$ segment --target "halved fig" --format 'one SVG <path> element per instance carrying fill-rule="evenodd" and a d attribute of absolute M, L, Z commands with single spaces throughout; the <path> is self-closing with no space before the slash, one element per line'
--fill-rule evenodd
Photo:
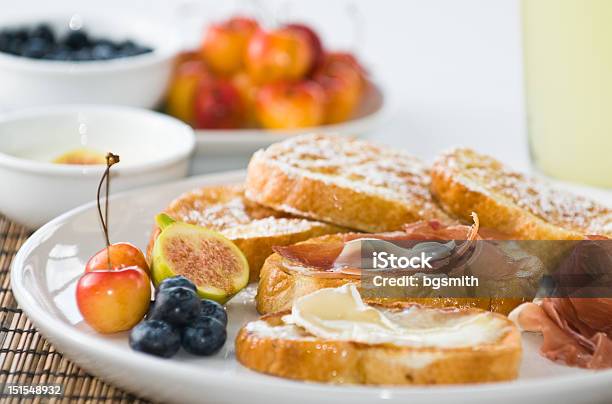
<path fill-rule="evenodd" d="M 152 273 L 153 281 L 156 288 L 163 279 L 177 275 L 183 275 L 195 284 L 200 297 L 214 300 L 220 303 L 224 303 L 248 284 L 249 268 L 248 263 L 244 255 L 236 245 L 219 233 L 208 228 L 175 221 L 167 215 L 162 213 L 156 217 L 156 221 L 161 230 L 153 248 L 152 261 Z"/>

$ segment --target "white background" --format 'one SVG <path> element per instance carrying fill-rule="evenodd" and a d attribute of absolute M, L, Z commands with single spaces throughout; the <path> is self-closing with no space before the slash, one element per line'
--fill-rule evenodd
<path fill-rule="evenodd" d="M 289 1 L 269 0 L 264 1 L 230 0 L 116 0 L 94 1 L 56 0 L 52 1 L 34 0 L 0 0 L 1 10 L 27 10 L 44 15 L 47 10 L 70 9 L 76 12 L 91 7 L 102 8 L 111 13 L 164 16 L 172 28 L 184 30 L 186 38 L 197 40 L 201 36 L 202 22 L 222 18 L 241 10 L 258 14 L 270 25 L 290 20 L 300 20 L 310 23 L 321 32 L 325 43 L 333 48 L 354 50 L 364 60 L 372 74 L 382 83 L 389 96 L 389 111 L 386 122 L 373 136 L 382 142 L 403 147 L 430 160 L 437 152 L 456 145 L 466 145 L 494 155 L 511 165 L 524 169 L 528 162 L 524 122 L 520 41 L 519 4 L 517 0 L 304 0 Z"/>

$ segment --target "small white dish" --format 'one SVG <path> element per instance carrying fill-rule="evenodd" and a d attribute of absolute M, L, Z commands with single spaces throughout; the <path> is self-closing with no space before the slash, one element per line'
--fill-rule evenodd
<path fill-rule="evenodd" d="M 353 136 L 360 137 L 375 130 L 383 120 L 385 115 L 385 98 L 382 88 L 376 84 L 372 84 L 365 95 L 362 103 L 351 120 L 337 124 L 303 128 L 291 130 L 241 129 L 227 130 L 196 130 L 196 152 L 192 169 L 192 174 L 198 174 L 245 168 L 252 154 L 259 149 L 264 148 L 273 143 L 284 140 L 288 137 L 300 134 L 316 132 L 342 136 Z"/>
<path fill-rule="evenodd" d="M 0 29 L 11 27 L 33 27 L 41 23 L 47 23 L 59 33 L 67 32 L 70 25 L 82 26 L 90 35 L 116 40 L 131 40 L 153 48 L 153 52 L 141 55 L 110 60 L 77 62 L 32 59 L 0 52 L 0 109 L 8 110 L 26 107 L 62 104 L 75 104 L 82 103 L 123 105 L 154 109 L 161 102 L 170 79 L 174 58 L 181 48 L 182 44 L 180 33 L 169 24 L 128 14 L 121 10 L 99 10 L 75 14 L 57 11 L 51 14 L 37 14 L 30 11 L 26 14 L 3 13 L 0 17 Z"/>
<path fill-rule="evenodd" d="M 342 403 L 363 404 L 380 403 L 443 404 L 469 403 L 473 404 L 502 403 L 538 404 L 552 402 L 557 404 L 598 403 L 612 403 L 612 370 L 594 371 L 568 367 L 551 362 L 538 354 L 542 336 L 523 334 L 523 360 L 519 378 L 513 382 L 481 384 L 402 387 L 380 386 L 344 386 L 300 382 L 259 374 L 241 366 L 235 359 L 234 339 L 240 327 L 257 316 L 253 301 L 254 293 L 253 285 L 228 302 L 228 339 L 221 351 L 210 357 L 198 357 L 181 352 L 172 359 L 162 359 L 133 351 L 128 347 L 127 333 L 106 336 L 95 332 L 83 322 L 75 302 L 75 285 L 89 257 L 104 245 L 94 204 L 90 203 L 58 217 L 34 233 L 14 258 L 11 270 L 11 284 L 18 303 L 39 330 L 59 351 L 88 371 L 138 395 L 162 402 L 189 403 L 201 402 L 220 403 Z M 141 248 L 146 247 L 154 216 L 179 194 L 199 186 L 237 182 L 243 179 L 244 174 L 235 172 L 197 177 L 119 195 L 112 198 L 110 236 L 112 242 L 131 241 Z"/>
<path fill-rule="evenodd" d="M 121 162 L 112 168 L 111 190 L 118 191 L 149 184 L 156 184 L 184 177 L 188 173 L 190 156 L 195 146 L 195 141 L 192 129 L 178 120 L 156 112 L 128 107 L 102 106 L 73 106 L 68 105 L 31 109 L 0 115 L 0 182 L 2 189 L 0 200 L 0 211 L 10 218 L 31 228 L 38 227 L 57 215 L 88 201 L 95 199 L 97 187 L 104 170 L 105 165 L 68 165 L 51 163 L 55 158 L 69 151 L 84 147 L 104 154 L 110 151 L 120 156 Z"/>

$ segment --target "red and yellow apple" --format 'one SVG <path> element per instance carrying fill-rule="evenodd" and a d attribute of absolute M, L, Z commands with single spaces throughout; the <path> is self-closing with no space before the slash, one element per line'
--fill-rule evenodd
<path fill-rule="evenodd" d="M 257 122 L 255 107 L 256 97 L 259 87 L 245 71 L 238 73 L 232 77 L 231 81 L 238 92 L 244 108 L 244 118 L 243 127 L 255 127 Z"/>
<path fill-rule="evenodd" d="M 307 74 L 311 73 L 315 69 L 322 63 L 323 59 L 324 52 L 322 42 L 318 34 L 309 26 L 305 24 L 299 23 L 292 23 L 284 25 L 287 29 L 296 31 L 301 33 L 307 38 L 311 48 L 312 55 L 312 62 L 310 70 Z"/>
<path fill-rule="evenodd" d="M 240 94 L 230 80 L 211 77 L 201 81 L 197 87 L 194 103 L 194 120 L 196 128 L 209 129 L 223 129 L 238 128 L 243 125 L 245 111 Z"/>
<path fill-rule="evenodd" d="M 136 266 L 130 266 L 120 269 L 96 270 L 84 273 L 77 283 L 76 294 L 77 305 L 84 319 L 92 328 L 101 333 L 112 333 L 129 330 L 143 319 L 149 308 L 151 296 L 151 286 L 149 277 L 144 270 Z"/>
<path fill-rule="evenodd" d="M 324 123 L 331 124 L 345 121 L 353 115 L 361 100 L 363 95 L 366 83 L 366 77 L 364 71 L 356 60 L 352 55 L 344 53 L 333 53 L 325 55 L 321 65 L 314 74 L 314 80 L 320 84 L 324 90 L 325 94 L 325 116 Z"/>
<path fill-rule="evenodd" d="M 358 72 L 363 81 L 367 79 L 367 72 L 366 70 L 352 53 L 344 52 L 326 52 L 323 56 L 321 65 L 320 66 L 320 70 L 324 70 L 329 69 L 335 66 L 341 66 L 353 69 Z"/>
<path fill-rule="evenodd" d="M 167 112 L 171 115 L 189 124 L 193 125 L 195 120 L 194 107 L 193 107 L 195 99 L 196 91 L 200 82 L 209 75 L 204 63 L 201 61 L 191 60 L 177 66 L 167 94 L 166 105 Z"/>
<path fill-rule="evenodd" d="M 85 267 L 85 272 L 89 272 L 97 270 L 120 269 L 127 267 L 135 266 L 141 268 L 148 274 L 150 273 L 149 267 L 142 251 L 132 244 L 127 242 L 122 242 L 118 243 L 115 243 L 99 251 L 90 258 Z"/>
<path fill-rule="evenodd" d="M 304 77 L 312 67 L 315 56 L 308 38 L 304 33 L 296 29 L 280 28 L 280 29 L 268 32 L 259 29 L 252 37 L 249 42 L 246 55 L 246 67 L 249 74 L 256 83 L 266 83 L 283 80 L 298 80 Z"/>
<path fill-rule="evenodd" d="M 205 62 L 201 54 L 198 50 L 189 50 L 187 51 L 183 51 L 179 53 L 176 57 L 174 62 L 174 66 L 175 70 L 179 68 L 186 63 L 191 62 Z"/>
<path fill-rule="evenodd" d="M 272 129 L 285 128 L 289 129 L 316 126 L 323 123 L 325 98 L 324 92 L 320 85 L 313 81 L 303 81 L 301 82 L 280 82 L 264 85 L 258 92 L 256 102 L 256 110 L 258 121 L 263 127 Z"/>
<path fill-rule="evenodd" d="M 235 17 L 221 23 L 210 25 L 205 35 L 201 48 L 201 53 L 211 70 L 215 73 L 221 75 L 230 75 L 235 73 L 243 68 L 247 45 L 252 35 L 258 30 L 259 26 L 255 20 L 243 17 Z"/>

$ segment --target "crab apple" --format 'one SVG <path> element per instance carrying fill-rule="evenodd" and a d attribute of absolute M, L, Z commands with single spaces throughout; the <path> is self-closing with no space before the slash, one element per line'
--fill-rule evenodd
<path fill-rule="evenodd" d="M 200 82 L 209 75 L 204 63 L 202 61 L 190 60 L 176 67 L 174 76 L 170 84 L 166 102 L 166 109 L 169 114 L 193 126 L 195 117 L 193 107 L 197 88 Z"/>
<path fill-rule="evenodd" d="M 207 30 L 201 48 L 201 53 L 204 58 L 213 72 L 220 75 L 230 75 L 235 73 L 243 68 L 247 45 L 252 35 L 258 30 L 259 26 L 257 22 L 251 18 L 241 17 L 235 17 L 221 23 L 210 25 Z"/>
<path fill-rule="evenodd" d="M 315 69 L 322 63 L 323 59 L 323 51 L 324 53 L 322 42 L 319 36 L 314 29 L 309 26 L 305 24 L 299 23 L 291 23 L 284 26 L 290 30 L 294 30 L 303 33 L 308 40 L 312 51 L 312 62 L 310 70 L 308 73 L 311 73 Z"/>
<path fill-rule="evenodd" d="M 244 121 L 244 107 L 239 92 L 229 80 L 218 78 L 209 78 L 202 81 L 199 85 L 196 91 L 194 108 L 195 118 L 195 127 L 205 129 L 223 129 L 238 128 L 242 126 Z"/>
<path fill-rule="evenodd" d="M 367 80 L 367 75 L 368 75 L 366 70 L 353 54 L 346 52 L 328 52 L 323 55 L 322 62 L 320 68 L 323 70 L 327 70 L 332 69 L 337 66 L 342 66 L 354 69 L 359 75 L 362 80 Z"/>
<path fill-rule="evenodd" d="M 205 62 L 200 52 L 196 50 L 189 50 L 187 51 L 183 51 L 178 54 L 175 59 L 174 64 L 174 68 L 176 69 L 180 68 L 183 64 L 190 62 Z"/>
<path fill-rule="evenodd" d="M 148 274 L 150 273 L 147 262 L 142 251 L 132 244 L 127 242 L 121 242 L 112 244 L 106 248 L 106 247 L 95 254 L 90 258 L 85 267 L 85 272 L 89 272 L 97 270 L 118 269 L 134 266 L 141 268 Z"/>
<path fill-rule="evenodd" d="M 149 308 L 151 296 L 151 289 L 150 278 L 144 270 L 136 266 L 132 266 L 119 269 L 97 270 L 83 273 L 77 284 L 76 291 L 77 305 L 84 319 L 92 328 L 101 333 L 112 333 L 129 330 L 142 320 Z"/>
<path fill-rule="evenodd" d="M 246 55 L 246 67 L 250 76 L 258 83 L 266 83 L 283 80 L 297 80 L 303 78 L 311 69 L 314 57 L 311 45 L 306 35 L 301 31 L 284 27 L 270 32 L 259 30 L 254 34 L 249 42 Z"/>
<path fill-rule="evenodd" d="M 359 105 L 363 96 L 366 84 L 365 74 L 363 70 L 352 56 L 347 54 L 331 54 L 327 55 L 323 63 L 313 76 L 313 79 L 321 85 L 325 93 L 325 124 L 331 124 L 345 121 L 351 117 Z"/>
<path fill-rule="evenodd" d="M 255 108 L 256 97 L 259 87 L 246 72 L 240 72 L 232 77 L 231 81 L 238 92 L 244 108 L 244 127 L 255 127 L 257 123 Z"/>
<path fill-rule="evenodd" d="M 312 81 L 305 81 L 301 82 L 278 82 L 265 85 L 258 92 L 256 102 L 256 109 L 258 120 L 265 128 L 276 129 L 289 129 L 316 126 L 322 124 L 324 117 L 324 107 L 325 97 L 324 92 L 320 85 Z"/>

